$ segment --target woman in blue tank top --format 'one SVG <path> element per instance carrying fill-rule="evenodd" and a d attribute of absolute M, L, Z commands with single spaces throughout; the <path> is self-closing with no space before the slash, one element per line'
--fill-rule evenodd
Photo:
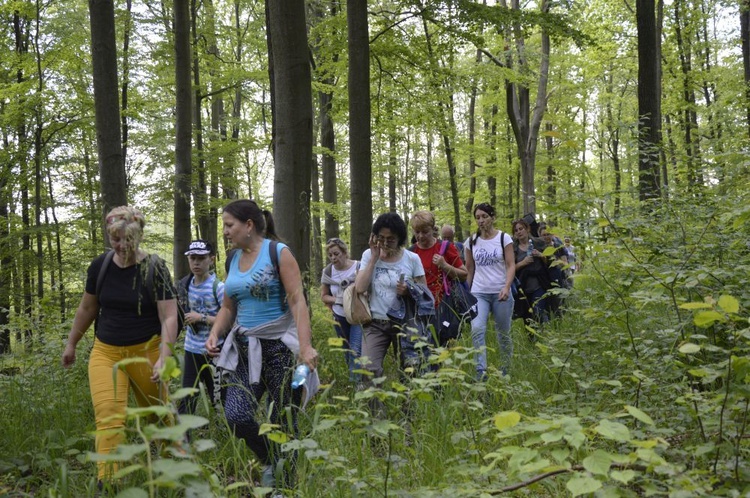
<path fill-rule="evenodd" d="M 222 216 L 224 235 L 238 251 L 234 252 L 225 284 L 223 302 L 206 343 L 206 350 L 210 356 L 220 356 L 219 365 L 227 357 L 234 360 L 226 386 L 225 416 L 234 433 L 252 449 L 263 466 L 261 481 L 262 486 L 279 487 L 292 483 L 289 472 L 277 470 L 292 466 L 294 458 L 288 458 L 289 465 L 279 465 L 282 459 L 280 448 L 258 432 L 260 428 L 259 408 L 271 406 L 270 420 L 288 433 L 296 433 L 296 416 L 302 391 L 289 388 L 294 363 L 306 363 L 312 371 L 316 367 L 317 352 L 311 345 L 311 326 L 299 267 L 289 248 L 283 243 L 275 244 L 278 266 L 274 265 L 269 251 L 276 236 L 271 213 L 260 209 L 253 200 L 236 200 L 225 206 Z M 267 392 L 270 403 L 261 406 L 261 399 Z M 228 333 L 226 344 L 220 349 L 220 339 Z"/>

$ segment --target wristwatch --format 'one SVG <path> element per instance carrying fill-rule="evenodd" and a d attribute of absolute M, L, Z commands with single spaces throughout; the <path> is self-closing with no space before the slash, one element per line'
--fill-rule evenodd
<path fill-rule="evenodd" d="M 207 316 L 205 312 L 201 314 L 201 318 L 203 323 L 206 324 L 208 324 L 207 320 Z"/>

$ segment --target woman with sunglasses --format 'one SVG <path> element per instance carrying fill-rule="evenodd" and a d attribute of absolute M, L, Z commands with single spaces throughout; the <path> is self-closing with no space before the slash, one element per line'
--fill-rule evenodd
<path fill-rule="evenodd" d="M 426 285 L 424 269 L 418 255 L 404 249 L 407 238 L 407 229 L 404 221 L 397 213 L 384 213 L 379 216 L 373 225 L 368 248 L 362 256 L 361 268 L 356 277 L 356 293 L 369 293 L 369 302 L 373 320 L 364 327 L 362 354 L 363 367 L 374 375 L 366 377 L 369 382 L 374 378 L 382 377 L 384 371 L 383 362 L 391 343 L 399 353 L 400 366 L 403 372 L 409 366 L 418 369 L 424 359 L 414 350 L 400 347 L 400 336 L 403 332 L 399 324 L 389 318 L 387 313 L 397 295 L 407 295 L 407 282 Z"/>
<path fill-rule="evenodd" d="M 495 321 L 495 327 L 502 356 L 501 373 L 506 375 L 510 366 L 513 350 L 513 344 L 510 332 L 514 303 L 511 288 L 515 275 L 515 264 L 512 238 L 494 227 L 495 217 L 495 208 L 486 202 L 476 205 L 473 213 L 478 227 L 477 232 L 469 238 L 469 245 L 465 246 L 466 260 L 469 275 L 467 279 L 472 293 L 477 299 L 478 315 L 471 321 L 473 346 L 476 350 L 476 375 L 478 380 L 485 380 L 487 367 L 486 348 L 486 337 L 487 321 L 491 310 Z"/>
<path fill-rule="evenodd" d="M 362 343 L 362 329 L 360 325 L 351 325 L 346 319 L 343 305 L 343 296 L 345 288 L 354 283 L 359 266 L 358 262 L 349 258 L 347 245 L 339 238 L 332 238 L 327 241 L 326 252 L 330 262 L 323 270 L 321 278 L 321 299 L 331 311 L 335 322 L 334 327 L 337 336 L 345 341 L 345 357 L 349 372 L 349 380 L 357 383 L 361 377 L 353 371 L 359 368 L 358 360 L 360 356 Z"/>

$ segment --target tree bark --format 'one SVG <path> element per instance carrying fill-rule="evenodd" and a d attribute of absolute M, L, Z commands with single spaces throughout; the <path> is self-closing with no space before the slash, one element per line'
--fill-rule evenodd
<path fill-rule="evenodd" d="M 176 106 L 175 143 L 174 213 L 174 239 L 173 254 L 175 279 L 181 278 L 189 273 L 189 266 L 184 253 L 191 239 L 191 200 L 192 156 L 191 152 L 192 140 L 192 117 L 193 101 L 191 75 L 190 16 L 190 0 L 175 0 L 173 8 L 174 16 L 175 70 Z"/>
<path fill-rule="evenodd" d="M 313 133 L 311 71 L 307 41 L 305 7 L 304 0 L 268 0 L 268 25 L 273 72 L 274 92 L 272 96 L 275 177 L 274 182 L 274 214 L 278 233 L 287 242 L 298 261 L 303 274 L 309 270 L 310 252 L 310 225 L 311 173 Z"/>
<path fill-rule="evenodd" d="M 659 172 L 659 153 L 661 121 L 659 86 L 659 71 L 660 61 L 656 56 L 656 46 L 661 42 L 656 37 L 655 0 L 636 0 L 637 31 L 638 35 L 638 109 L 639 121 L 638 125 L 639 137 L 639 198 L 641 202 L 659 197 L 660 193 Z"/>
<path fill-rule="evenodd" d="M 102 198 L 102 214 L 105 214 L 114 207 L 127 204 L 127 185 L 122 153 L 116 41 L 115 33 L 114 0 L 89 0 L 93 80 L 99 169 Z M 106 230 L 103 230 L 105 245 L 110 246 Z"/>
<path fill-rule="evenodd" d="M 351 256 L 358 260 L 368 245 L 373 220 L 372 199 L 371 141 L 370 78 L 369 55 L 369 38 L 366 0 L 347 0 L 348 49 L 349 53 L 348 84 L 349 110 L 351 222 Z"/>
<path fill-rule="evenodd" d="M 741 44 L 742 48 L 744 74 L 746 107 L 746 116 L 748 131 L 748 136 L 750 136 L 750 0 L 740 0 L 740 7 Z"/>

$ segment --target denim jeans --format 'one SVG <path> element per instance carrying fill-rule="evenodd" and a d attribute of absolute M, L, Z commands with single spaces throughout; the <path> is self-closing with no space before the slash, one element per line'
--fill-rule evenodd
<path fill-rule="evenodd" d="M 355 382 L 360 381 L 360 375 L 354 373 L 354 370 L 362 368 L 359 364 L 358 360 L 361 354 L 362 344 L 362 327 L 359 325 L 353 325 L 348 323 L 345 317 L 332 313 L 336 323 L 334 327 L 338 337 L 345 339 L 345 357 L 349 372 L 349 380 Z"/>
<path fill-rule="evenodd" d="M 497 294 L 476 293 L 478 313 L 475 319 L 471 321 L 473 347 L 478 350 L 476 354 L 476 371 L 482 375 L 487 369 L 486 348 L 486 337 L 487 321 L 491 310 L 495 321 L 495 328 L 501 351 L 502 359 L 501 369 L 505 374 L 510 366 L 513 350 L 513 344 L 510 332 L 514 303 L 513 299 L 510 295 L 506 301 L 500 301 Z"/>

